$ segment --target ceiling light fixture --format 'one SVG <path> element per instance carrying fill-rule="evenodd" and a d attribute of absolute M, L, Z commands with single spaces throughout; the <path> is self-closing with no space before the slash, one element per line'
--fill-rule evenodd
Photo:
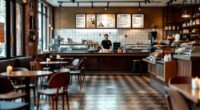
<path fill-rule="evenodd" d="M 187 11 L 186 6 L 184 6 L 184 2 L 185 2 L 187 1 L 183 0 L 183 5 L 184 11 L 182 15 L 180 16 L 183 18 L 190 18 L 191 16 Z"/>
<path fill-rule="evenodd" d="M 77 7 L 79 7 L 79 2 L 77 2 Z"/>
<path fill-rule="evenodd" d="M 107 2 L 107 7 L 106 5 L 105 12 L 109 7 L 109 2 Z"/>
<path fill-rule="evenodd" d="M 150 0 L 145 0 L 145 4 L 150 3 L 151 3 Z"/>
<path fill-rule="evenodd" d="M 138 10 L 141 11 L 142 7 L 141 9 L 141 4 L 139 0 L 139 6 Z"/>
<path fill-rule="evenodd" d="M 74 3 L 75 3 L 75 0 L 70 0 Z"/>
<path fill-rule="evenodd" d="M 91 2 L 91 7 L 94 8 L 93 2 Z"/>

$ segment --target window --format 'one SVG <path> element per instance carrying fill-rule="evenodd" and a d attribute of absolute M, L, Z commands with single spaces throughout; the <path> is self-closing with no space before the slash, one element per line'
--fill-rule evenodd
<path fill-rule="evenodd" d="M 6 4 L 5 0 L 0 0 L 0 58 L 5 58 L 6 56 Z"/>
<path fill-rule="evenodd" d="M 48 7 L 44 4 L 40 2 L 39 1 L 38 8 L 38 13 L 39 11 L 38 16 L 38 25 L 39 31 L 38 29 L 39 34 L 38 45 L 39 43 L 38 48 L 38 50 L 41 51 L 48 50 L 48 40 L 49 42 L 48 33 L 48 26 L 49 22 L 48 24 L 49 20 L 48 11 Z"/>
<path fill-rule="evenodd" d="M 22 56 L 23 54 L 23 5 L 22 4 L 17 2 L 16 5 L 16 22 L 17 20 L 16 25 L 16 56 Z"/>

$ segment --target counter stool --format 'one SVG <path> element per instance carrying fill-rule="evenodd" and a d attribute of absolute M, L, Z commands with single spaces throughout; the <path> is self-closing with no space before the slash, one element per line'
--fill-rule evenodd
<path fill-rule="evenodd" d="M 136 59 L 131 61 L 133 61 L 132 73 L 140 75 L 143 73 L 143 63 L 142 65 L 143 61 L 142 60 Z"/>

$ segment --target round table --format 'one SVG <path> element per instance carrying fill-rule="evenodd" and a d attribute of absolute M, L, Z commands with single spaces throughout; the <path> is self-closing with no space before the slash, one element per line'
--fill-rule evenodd
<path fill-rule="evenodd" d="M 9 74 L 6 72 L 1 73 L 0 75 L 3 76 L 11 78 L 11 79 L 13 78 L 17 79 L 15 78 L 24 78 L 25 80 L 25 84 L 26 86 L 25 91 L 27 95 L 26 96 L 25 100 L 28 104 L 29 102 L 29 109 L 30 107 L 31 102 L 30 99 L 30 80 L 31 78 L 35 78 L 44 76 L 48 76 L 52 74 L 54 72 L 46 71 L 16 71 L 12 72 L 11 74 Z"/>
<path fill-rule="evenodd" d="M 53 71 L 57 69 L 59 69 L 59 67 L 62 67 L 60 66 L 70 63 L 66 61 L 51 61 L 49 62 L 43 61 L 39 63 L 42 65 L 47 65 L 45 66 L 50 67 L 50 70 Z"/>
<path fill-rule="evenodd" d="M 57 65 L 64 64 L 68 64 L 68 62 L 64 61 L 52 61 L 48 62 L 44 61 L 39 63 L 42 65 Z"/>

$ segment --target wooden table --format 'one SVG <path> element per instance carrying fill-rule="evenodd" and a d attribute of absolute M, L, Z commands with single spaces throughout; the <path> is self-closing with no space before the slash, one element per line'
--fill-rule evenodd
<path fill-rule="evenodd" d="M 48 62 L 44 61 L 42 62 L 40 62 L 40 64 L 45 65 L 55 65 L 64 64 L 68 64 L 68 62 L 64 61 L 52 61 Z"/>
<path fill-rule="evenodd" d="M 61 64 L 62 65 L 70 63 L 66 61 L 52 61 L 48 62 L 44 61 L 42 62 L 40 62 L 40 64 L 45 66 L 46 65 L 48 67 L 50 67 L 50 70 L 53 71 L 56 69 L 59 69 L 59 65 L 61 68 Z"/>
<path fill-rule="evenodd" d="M 176 90 L 182 94 L 188 99 L 192 101 L 194 103 L 200 105 L 200 90 L 196 89 L 192 89 L 190 84 L 173 84 L 169 86 Z"/>
<path fill-rule="evenodd" d="M 13 78 L 17 79 L 15 78 L 25 78 L 25 84 L 26 86 L 25 91 L 27 95 L 25 99 L 25 100 L 29 105 L 29 109 L 30 107 L 31 102 L 30 99 L 30 80 L 31 78 L 35 78 L 45 76 L 51 75 L 53 73 L 49 71 L 15 71 L 11 74 L 9 74 L 5 72 L 1 73 L 0 75 L 3 76 L 11 78 L 11 79 Z"/>

